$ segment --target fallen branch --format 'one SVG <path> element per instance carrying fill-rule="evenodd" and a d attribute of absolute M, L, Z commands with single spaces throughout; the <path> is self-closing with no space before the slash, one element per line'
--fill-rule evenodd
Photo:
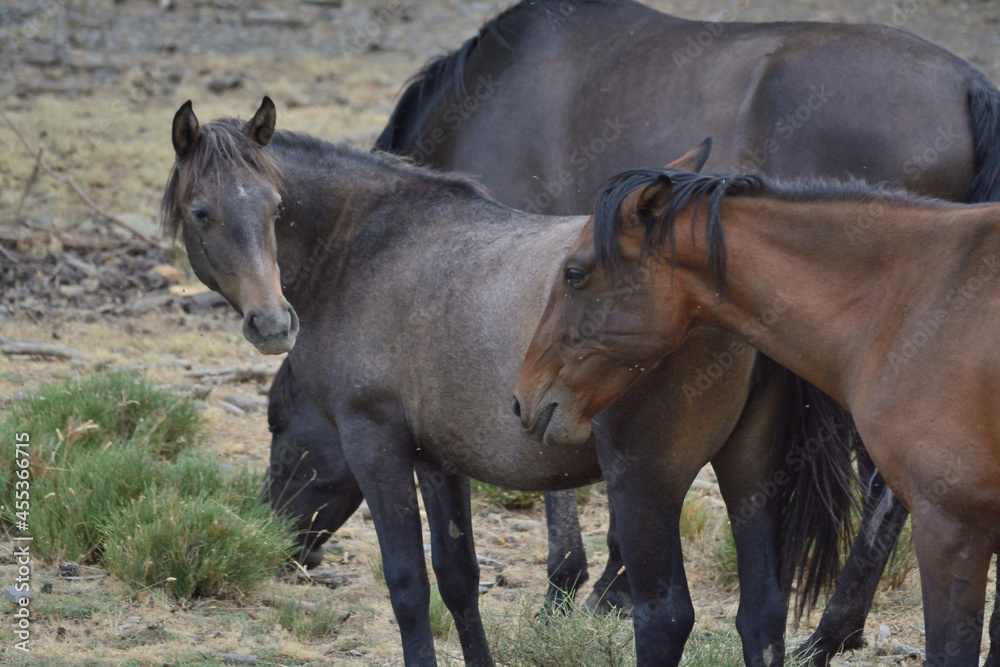
<path fill-rule="evenodd" d="M 14 217 L 16 223 L 22 220 L 21 215 L 23 207 L 33 185 L 36 182 L 41 163 L 42 151 L 41 148 L 37 154 L 33 170 L 29 178 L 26 183 Z"/>
<path fill-rule="evenodd" d="M 169 246 L 135 228 L 118 217 L 106 211 L 95 203 L 75 182 L 57 172 L 41 159 L 41 153 L 36 151 L 4 112 L 0 109 L 0 116 L 16 135 L 24 146 L 33 156 L 37 156 L 37 164 L 59 182 L 69 186 L 93 212 L 110 223 L 127 231 L 151 245 L 165 249 L 169 248 Z"/>
<path fill-rule="evenodd" d="M 20 355 L 79 360 L 84 361 L 88 359 L 87 355 L 70 348 L 44 343 L 20 342 L 15 341 L 13 342 L 4 342 L 0 348 L 0 352 L 7 356 Z"/>

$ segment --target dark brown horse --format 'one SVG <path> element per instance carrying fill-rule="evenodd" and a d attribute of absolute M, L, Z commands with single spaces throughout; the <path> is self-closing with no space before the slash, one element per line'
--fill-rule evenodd
<path fill-rule="evenodd" d="M 813 23 L 733 24 L 694 22 L 668 16 L 631 1 L 564 2 L 543 0 L 521 3 L 495 19 L 453 53 L 427 66 L 406 89 L 376 147 L 410 156 L 423 164 L 475 174 L 502 203 L 530 211 L 576 215 L 589 211 L 592 195 L 604 180 L 621 170 L 641 165 L 654 166 L 712 134 L 716 147 L 707 167 L 714 170 L 751 170 L 782 178 L 809 176 L 853 177 L 895 182 L 917 192 L 964 201 L 994 201 L 1000 198 L 1000 94 L 970 63 L 908 33 L 878 26 L 850 26 Z M 818 629 L 808 642 L 820 664 L 843 646 L 860 647 L 862 629 L 881 573 L 907 514 L 873 471 L 866 467 L 865 522 Z M 690 366 L 678 379 L 691 388 L 707 381 L 706 367 Z M 849 232 L 858 237 L 879 220 L 875 216 L 860 220 Z M 683 50 L 689 43 L 702 44 L 694 59 Z M 760 614 L 760 608 L 740 608 L 748 615 Z M 617 570 L 608 568 L 602 582 Z"/>
<path fill-rule="evenodd" d="M 599 197 L 594 216 L 573 242 L 525 360 L 515 396 L 524 428 L 554 446 L 575 446 L 591 436 L 591 420 L 683 343 L 685 336 L 703 326 L 723 328 L 817 386 L 850 410 L 869 453 L 895 494 L 910 511 L 922 586 L 928 665 L 978 666 L 986 585 L 991 555 L 1000 549 L 1000 366 L 993 335 L 1000 325 L 1000 206 L 950 204 L 860 183 L 815 182 L 786 185 L 747 175 L 703 176 L 684 171 L 647 169 L 627 172 L 615 178 Z M 860 238 L 850 236 L 851 225 L 876 214 L 880 221 Z M 627 299 L 613 296 L 624 275 L 636 277 Z M 616 308 L 608 312 L 605 302 L 616 297 Z"/>
<path fill-rule="evenodd" d="M 758 371 L 749 351 L 728 358 L 729 378 L 706 388 L 697 401 L 687 400 L 677 374 L 690 363 L 711 364 L 724 339 L 712 331 L 695 337 L 625 402 L 600 416 L 602 433 L 594 444 L 556 450 L 531 443 L 509 417 L 509 392 L 565 247 L 563 238 L 578 233 L 587 218 L 554 218 L 517 212 L 487 199 L 469 181 L 413 167 L 390 156 L 357 151 L 299 134 L 275 132 L 275 108 L 268 98 L 249 122 L 223 118 L 201 127 L 188 102 L 176 114 L 172 133 L 177 159 L 163 199 L 163 221 L 167 231 L 181 230 L 195 274 L 244 313 L 246 336 L 267 352 L 290 347 L 292 368 L 311 404 L 339 431 L 345 457 L 371 509 L 407 664 L 436 663 L 427 608 L 429 592 L 413 473 L 423 467 L 422 492 L 431 529 L 432 559 L 442 597 L 454 616 L 467 663 L 492 664 L 478 609 L 478 569 L 472 540 L 467 475 L 504 487 L 541 490 L 576 487 L 604 476 L 612 489 L 625 477 L 648 475 L 656 483 L 617 498 L 624 518 L 657 522 L 663 531 L 623 531 L 621 546 L 632 576 L 639 655 L 643 663 L 677 663 L 694 618 L 680 558 L 677 519 L 684 494 L 700 468 L 711 459 L 732 512 L 757 484 L 766 483 L 776 457 L 785 455 L 792 438 L 775 437 L 773 410 L 789 381 L 783 373 Z M 779 659 L 786 612 L 778 553 L 780 523 L 793 493 L 789 523 L 829 528 L 811 543 L 796 536 L 795 545 L 827 566 L 840 538 L 834 518 L 846 513 L 850 499 L 841 483 L 849 468 L 846 448 L 832 446 L 821 456 L 814 456 L 740 523 L 734 523 L 742 596 L 760 615 L 741 612 L 739 623 L 748 657 Z M 702 153 L 692 152 L 678 164 L 700 165 Z M 669 447 L 676 442 L 700 442 L 700 447 Z M 830 485 L 820 489 L 811 479 L 817 474 Z M 598 465 L 598 452 L 617 452 Z"/>

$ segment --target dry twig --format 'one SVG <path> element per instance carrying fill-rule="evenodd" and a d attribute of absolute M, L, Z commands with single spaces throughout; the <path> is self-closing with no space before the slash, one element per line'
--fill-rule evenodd
<path fill-rule="evenodd" d="M 167 249 L 167 245 L 135 228 L 118 217 L 106 211 L 95 203 L 74 181 L 57 172 L 41 159 L 41 152 L 37 153 L 28 141 L 2 110 L 0 110 L 0 116 L 16 135 L 24 146 L 33 156 L 37 155 L 37 164 L 50 175 L 58 181 L 70 187 L 93 212 L 110 223 L 128 231 L 137 237 L 154 246 Z"/>

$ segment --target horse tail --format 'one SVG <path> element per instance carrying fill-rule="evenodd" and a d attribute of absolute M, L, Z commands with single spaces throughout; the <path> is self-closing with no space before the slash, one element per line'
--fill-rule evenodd
<path fill-rule="evenodd" d="M 781 524 L 779 540 L 781 590 L 788 599 L 794 583 L 796 591 L 796 618 L 815 605 L 822 591 L 834 584 L 841 568 L 841 554 L 846 552 L 847 537 L 852 531 L 852 517 L 857 508 L 857 474 L 852 464 L 852 442 L 856 434 L 851 416 L 826 394 L 794 374 L 786 371 L 788 376 L 782 400 L 781 417 L 775 436 L 774 480 L 785 479 L 780 489 Z M 785 370 L 761 354 L 764 372 L 780 372 Z"/>
<path fill-rule="evenodd" d="M 974 175 L 968 198 L 969 203 L 1000 201 L 1000 91 L 982 75 L 977 72 L 978 76 L 974 77 L 969 88 L 969 110 L 973 136 L 974 152 Z"/>

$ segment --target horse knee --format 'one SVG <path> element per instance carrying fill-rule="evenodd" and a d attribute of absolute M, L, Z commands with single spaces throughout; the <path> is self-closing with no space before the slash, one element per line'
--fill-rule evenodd
<path fill-rule="evenodd" d="M 430 600 L 430 588 L 428 580 L 405 569 L 397 571 L 391 571 L 386 567 L 385 576 L 385 582 L 389 592 L 394 612 L 401 631 L 416 627 L 427 618 Z"/>
<path fill-rule="evenodd" d="M 477 563 L 467 564 L 450 563 L 446 565 L 435 565 L 434 570 L 442 600 L 447 608 L 454 613 L 456 611 L 464 613 L 467 608 L 478 605 L 478 588 L 480 571 Z"/>

